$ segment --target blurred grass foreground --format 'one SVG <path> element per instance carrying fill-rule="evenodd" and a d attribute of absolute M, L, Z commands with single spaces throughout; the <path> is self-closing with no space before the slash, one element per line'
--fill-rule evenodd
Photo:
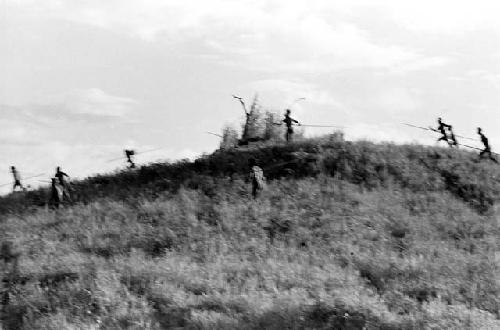
<path fill-rule="evenodd" d="M 196 160 L 153 164 L 138 169 L 89 178 L 73 184 L 75 202 L 58 210 L 51 210 L 46 206 L 48 190 L 44 189 L 0 197 L 1 329 L 403 329 L 500 329 L 499 216 L 500 168 L 493 163 L 477 161 L 477 155 L 469 152 L 416 145 L 375 144 L 367 142 L 347 142 L 333 135 L 286 144 L 219 150 Z M 256 199 L 252 199 L 250 186 L 246 181 L 249 158 L 257 160 L 268 180 L 266 188 Z"/>

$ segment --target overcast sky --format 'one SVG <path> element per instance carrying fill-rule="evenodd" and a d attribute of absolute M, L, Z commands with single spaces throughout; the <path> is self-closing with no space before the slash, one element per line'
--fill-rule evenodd
<path fill-rule="evenodd" d="M 120 156 L 126 146 L 140 151 L 160 147 L 166 149 L 138 156 L 137 161 L 145 162 L 161 158 L 178 159 L 213 150 L 218 144 L 217 138 L 203 132 L 219 131 L 224 124 L 237 124 L 243 119 L 241 108 L 231 97 L 234 92 L 249 100 L 257 91 L 264 107 L 281 112 L 285 106 L 298 97 L 307 99 L 293 107 L 294 116 L 303 123 L 343 125 L 348 138 L 363 138 L 401 142 L 414 141 L 433 144 L 434 135 L 402 126 L 401 121 L 426 126 L 434 124 L 438 115 L 453 124 L 459 134 L 475 137 L 475 127 L 482 126 L 496 150 L 500 152 L 500 23 L 496 1 L 404 1 L 348 0 L 344 1 L 178 0 L 86 0 L 1 0 L 0 8 L 0 184 L 11 182 L 8 167 L 16 164 L 24 176 L 41 173 L 52 174 L 55 166 L 60 165 L 71 175 L 78 177 L 119 167 L 123 163 L 106 161 Z M 310 128 L 306 133 L 311 135 L 325 132 Z M 2 187 L 0 192 L 8 191 L 11 187 Z"/>

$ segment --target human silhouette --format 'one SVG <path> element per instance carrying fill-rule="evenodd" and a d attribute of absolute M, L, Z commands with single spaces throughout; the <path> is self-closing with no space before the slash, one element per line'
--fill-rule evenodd
<path fill-rule="evenodd" d="M 127 158 L 127 162 L 129 163 L 129 168 L 135 168 L 136 166 L 133 160 L 133 156 L 135 155 L 135 151 L 133 150 L 129 150 L 127 149 L 124 151 Z"/>
<path fill-rule="evenodd" d="M 449 125 L 448 130 L 448 143 L 450 147 L 454 147 L 458 148 L 459 144 L 453 131 L 453 129 L 451 125 Z"/>
<path fill-rule="evenodd" d="M 484 148 L 480 153 L 478 157 L 482 159 L 485 154 L 487 154 L 490 160 L 491 160 L 498 163 L 498 161 L 493 157 L 489 143 L 488 139 L 482 132 L 482 130 L 479 126 L 477 129 L 477 133 L 479 134 L 482 144 L 483 142 Z"/>
<path fill-rule="evenodd" d="M 250 160 L 249 158 L 250 175 L 249 175 L 252 185 L 252 195 L 254 199 L 257 198 L 260 193 L 264 188 L 265 180 L 264 174 L 262 168 L 259 167 L 255 159 L 251 158 Z"/>
<path fill-rule="evenodd" d="M 25 190 L 25 189 L 21 182 L 21 178 L 19 173 L 15 166 L 11 166 L 11 171 L 13 176 L 14 182 L 13 187 L 13 191 L 15 191 L 18 186 L 21 190 Z"/>
<path fill-rule="evenodd" d="M 70 190 L 69 184 L 65 177 L 69 178 L 70 177 L 66 173 L 61 170 L 60 166 L 59 165 L 56 169 L 56 173 L 55 173 L 54 177 L 57 178 L 59 185 L 63 188 L 63 192 L 64 198 L 68 200 L 69 201 L 71 201 Z"/>
<path fill-rule="evenodd" d="M 300 124 L 297 120 L 293 119 L 290 115 L 292 110 L 288 109 L 286 111 L 285 117 L 283 120 L 283 121 L 286 125 L 287 129 L 286 128 L 285 138 L 288 143 L 291 139 L 294 132 L 293 129 L 293 123 L 300 125 Z"/>
<path fill-rule="evenodd" d="M 441 141 L 445 141 L 446 142 L 450 145 L 450 143 L 448 139 L 448 136 L 446 132 L 446 128 L 450 129 L 451 127 L 451 125 L 446 124 L 441 120 L 443 119 L 439 117 L 438 120 L 438 125 L 437 129 L 434 130 L 437 131 L 442 134 L 440 138 L 438 138 L 437 142 Z"/>
<path fill-rule="evenodd" d="M 62 203 L 64 199 L 64 188 L 58 183 L 58 179 L 54 177 L 54 178 L 51 179 L 51 193 L 49 203 L 50 208 L 54 208 L 58 209 L 59 207 Z"/>

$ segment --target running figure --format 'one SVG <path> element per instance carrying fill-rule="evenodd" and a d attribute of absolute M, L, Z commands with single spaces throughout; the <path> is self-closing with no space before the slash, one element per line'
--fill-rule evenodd
<path fill-rule="evenodd" d="M 480 136 L 482 144 L 483 142 L 484 148 L 481 152 L 480 151 L 479 158 L 482 159 L 483 157 L 483 155 L 488 154 L 490 160 L 491 160 L 498 163 L 498 161 L 493 157 L 489 143 L 488 138 L 482 133 L 482 129 L 478 127 L 477 130 L 477 132 Z"/>
<path fill-rule="evenodd" d="M 438 128 L 436 129 L 431 129 L 437 132 L 441 133 L 442 136 L 437 140 L 437 142 L 441 141 L 445 141 L 446 142 L 451 146 L 449 140 L 448 141 L 448 136 L 446 132 L 446 128 L 451 129 L 451 125 L 445 124 L 439 116 L 438 121 Z"/>
<path fill-rule="evenodd" d="M 457 140 L 456 141 L 456 136 L 455 136 L 451 125 L 449 125 L 448 132 L 448 143 L 450 147 L 454 147 L 458 148 L 459 144 Z"/>
<path fill-rule="evenodd" d="M 136 166 L 132 159 L 135 154 L 135 151 L 133 150 L 128 150 L 128 149 L 124 151 L 127 158 L 127 162 L 129 163 L 129 168 L 135 168 Z"/>
<path fill-rule="evenodd" d="M 13 191 L 15 191 L 17 187 L 24 191 L 25 189 L 21 182 L 21 178 L 19 173 L 15 167 L 16 166 L 11 166 L 11 171 L 13 176 L 14 182 L 13 187 Z"/>

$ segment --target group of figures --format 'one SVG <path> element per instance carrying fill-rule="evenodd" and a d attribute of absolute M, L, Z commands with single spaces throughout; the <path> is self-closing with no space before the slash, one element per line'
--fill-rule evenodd
<path fill-rule="evenodd" d="M 52 207 L 58 208 L 63 201 L 71 202 L 70 186 L 67 178 L 69 178 L 68 174 L 62 171 L 60 166 L 58 166 L 54 175 L 51 179 L 51 191 L 50 195 L 49 204 Z M 14 183 L 13 184 L 13 191 L 15 192 L 17 188 L 23 191 L 26 191 L 26 187 L 22 184 L 21 177 L 19 172 L 15 166 L 11 166 L 11 172 L 13 176 Z"/>
<path fill-rule="evenodd" d="M 70 177 L 58 166 L 53 178 L 51 178 L 51 191 L 49 205 L 52 207 L 58 208 L 63 201 L 71 202 L 70 185 L 66 178 Z M 250 179 L 252 183 L 252 194 L 255 199 L 264 188 L 265 183 L 265 179 L 263 171 L 257 164 L 255 159 L 249 159 L 250 175 Z M 457 135 L 454 134 L 452 125 L 447 124 L 443 122 L 442 118 L 438 118 L 438 127 L 435 129 L 430 127 L 429 129 L 441 134 L 437 141 L 445 141 L 449 146 L 458 148 L 460 144 L 457 140 Z M 281 123 L 276 123 L 279 125 L 286 124 L 286 130 L 285 138 L 287 142 L 291 141 L 294 133 L 293 128 L 294 124 L 300 125 L 299 121 L 292 118 L 290 109 L 287 109 L 283 119 Z M 491 150 L 488 139 L 484 134 L 481 128 L 477 127 L 477 133 L 485 149 L 480 149 L 479 158 L 482 159 L 485 155 L 491 160 L 498 163 Z M 11 166 L 11 172 L 13 176 L 13 192 L 18 188 L 23 191 L 26 190 L 21 181 L 21 176 L 15 166 Z M 126 149 L 124 151 L 129 168 L 133 169 L 136 167 L 133 158 L 136 153 L 132 150 Z M 246 110 L 243 102 L 240 98 L 238 98 Z M 246 112 L 248 120 L 250 114 Z M 422 126 L 417 128 L 427 129 Z M 245 131 L 242 138 L 245 139 Z M 471 147 L 466 145 L 462 146 Z"/>
<path fill-rule="evenodd" d="M 454 134 L 452 125 L 447 124 L 442 121 L 442 118 L 438 118 L 438 125 L 437 129 L 430 128 L 432 130 L 438 132 L 441 134 L 437 141 L 445 141 L 450 147 L 454 147 L 458 148 L 459 144 L 457 140 L 456 135 Z M 484 134 L 481 128 L 477 127 L 477 132 L 484 147 L 480 152 L 479 157 L 482 158 L 486 155 L 491 161 L 498 162 L 495 157 L 494 157 L 490 147 L 488 138 Z"/>

